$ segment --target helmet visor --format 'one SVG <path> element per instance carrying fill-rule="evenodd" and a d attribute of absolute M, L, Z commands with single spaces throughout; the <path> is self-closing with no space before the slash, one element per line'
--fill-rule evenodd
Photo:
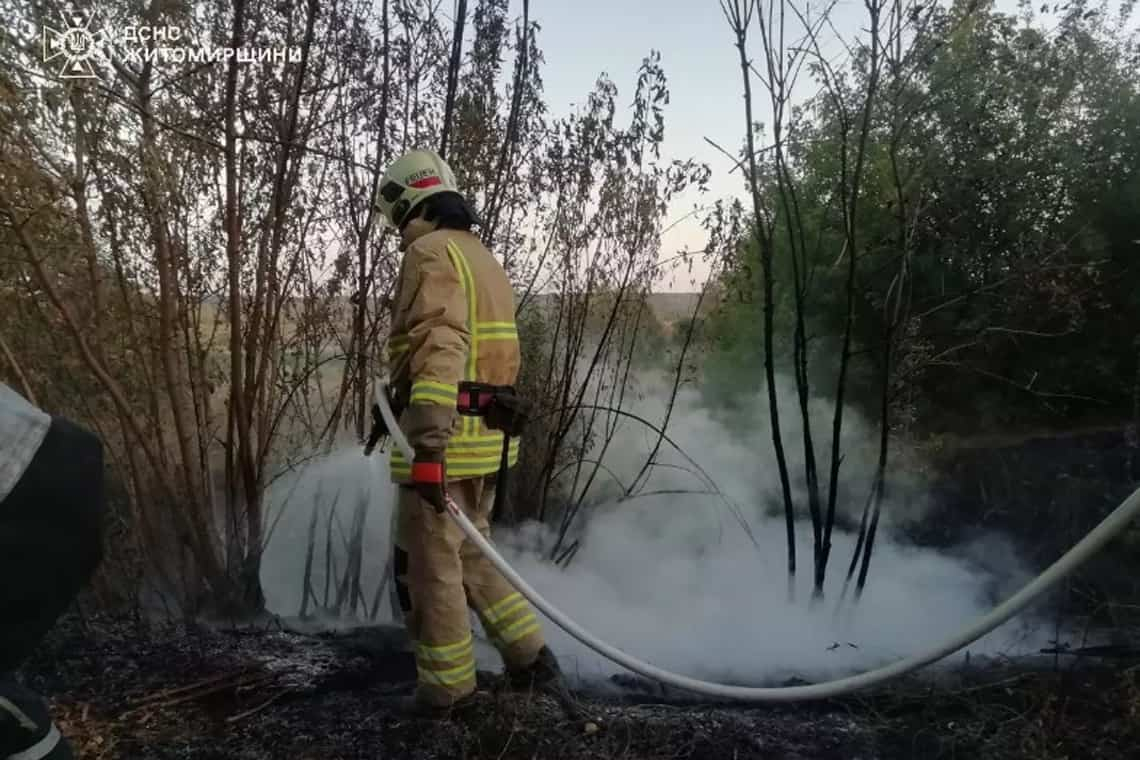
<path fill-rule="evenodd" d="M 379 194 L 384 202 L 383 210 L 387 211 L 385 215 L 393 226 L 399 227 L 403 217 L 407 213 L 409 204 L 405 202 L 399 203 L 397 201 L 406 189 L 403 185 L 393 180 L 389 180 L 379 189 Z"/>

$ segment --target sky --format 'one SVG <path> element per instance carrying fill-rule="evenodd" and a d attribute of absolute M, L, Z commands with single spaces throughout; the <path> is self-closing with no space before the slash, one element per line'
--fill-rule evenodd
<path fill-rule="evenodd" d="M 583 101 L 601 72 L 606 72 L 619 88 L 619 97 L 630 101 L 639 66 L 651 50 L 658 50 L 669 83 L 670 104 L 665 114 L 666 132 L 662 155 L 679 159 L 691 158 L 707 163 L 713 171 L 708 194 L 688 193 L 674 203 L 664 227 L 678 222 L 663 238 L 661 256 L 668 259 L 685 249 L 703 249 L 706 240 L 697 217 L 684 218 L 696 204 L 707 204 L 719 197 L 746 197 L 743 176 L 723 153 L 705 142 L 705 137 L 735 154 L 745 136 L 742 82 L 734 36 L 716 0 L 531 0 L 531 15 L 542 25 L 539 39 L 545 58 L 543 76 L 547 100 L 553 112 L 560 115 Z M 686 271 L 657 283 L 658 290 L 681 292 L 696 290 L 709 273 L 702 261 L 694 266 L 692 278 Z M 854 31 L 864 11 L 861 1 L 841 0 L 833 16 L 837 29 Z M 755 119 L 767 122 L 770 111 L 754 102 Z M 801 87 L 803 99 L 814 93 L 814 86 Z"/>
<path fill-rule="evenodd" d="M 704 197 L 692 192 L 674 202 L 666 227 L 689 214 L 695 204 L 706 204 L 718 197 L 746 197 L 742 172 L 729 173 L 734 163 L 704 140 L 708 138 L 734 154 L 746 135 L 741 75 L 733 36 L 718 0 L 531 0 L 530 14 L 541 26 L 539 41 L 545 57 L 543 79 L 548 103 L 554 115 L 566 114 L 574 104 L 582 103 L 601 72 L 606 72 L 619 88 L 619 98 L 630 101 L 639 66 L 650 50 L 658 49 L 669 83 L 671 101 L 666 113 L 666 134 L 662 156 L 681 159 L 690 158 L 707 163 L 713 171 L 708 193 Z M 706 241 L 696 217 L 678 222 L 663 238 L 661 258 L 670 258 L 685 249 L 700 250 Z M 833 25 L 847 41 L 859 35 L 865 26 L 866 11 L 861 0 L 839 0 L 832 13 Z M 657 290 L 677 292 L 695 291 L 709 274 L 706 265 L 694 265 L 695 286 L 688 272 L 657 282 Z M 847 56 L 833 35 L 822 40 L 824 54 L 838 64 Z M 818 86 L 804 75 L 793 100 L 803 101 L 815 94 Z M 768 124 L 771 115 L 760 92 L 754 101 L 755 119 Z M 997 0 L 998 10 L 1015 13 L 1018 0 Z M 793 16 L 789 21 L 789 37 L 800 29 Z M 521 17 L 521 0 L 512 0 L 512 12 Z M 758 38 L 749 50 L 755 57 L 759 51 Z M 814 0 L 809 4 L 817 10 L 826 6 Z"/>

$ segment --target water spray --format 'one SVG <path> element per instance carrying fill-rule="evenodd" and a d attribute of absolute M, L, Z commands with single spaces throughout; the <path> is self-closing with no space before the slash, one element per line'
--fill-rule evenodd
<path fill-rule="evenodd" d="M 466 536 L 520 593 L 549 619 L 580 642 L 607 659 L 653 681 L 710 697 L 758 703 L 780 703 L 834 698 L 872 687 L 923 668 L 973 643 L 1017 615 L 1036 599 L 1070 575 L 1127 527 L 1140 513 L 1140 489 L 1137 489 L 1080 541 L 1048 568 L 989 613 L 933 648 L 882 667 L 847 677 L 814 684 L 785 687 L 749 687 L 728 685 L 692 678 L 653 666 L 607 643 L 585 629 L 543 597 L 523 579 L 475 527 L 455 502 L 447 497 L 447 512 Z M 382 385 L 377 389 L 376 402 L 392 440 L 410 463 L 414 458 L 414 451 L 398 425 L 388 401 L 387 389 Z"/>

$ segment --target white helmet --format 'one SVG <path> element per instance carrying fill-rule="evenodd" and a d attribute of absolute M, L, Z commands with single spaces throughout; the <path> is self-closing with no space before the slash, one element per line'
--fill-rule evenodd
<path fill-rule="evenodd" d="M 446 192 L 459 193 L 455 175 L 446 162 L 434 150 L 420 149 L 407 152 L 394 161 L 388 168 L 380 182 L 374 204 L 389 224 L 400 229 L 421 202 L 431 196 Z"/>

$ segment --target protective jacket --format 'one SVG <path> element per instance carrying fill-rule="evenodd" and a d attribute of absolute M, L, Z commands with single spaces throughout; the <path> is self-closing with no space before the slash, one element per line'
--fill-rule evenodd
<path fill-rule="evenodd" d="M 407 243 L 393 303 L 392 330 L 388 345 L 391 383 L 400 413 L 400 426 L 417 453 L 443 454 L 449 481 L 491 474 L 499 470 L 503 433 L 488 429 L 482 417 L 460 416 L 456 409 L 459 382 L 466 380 L 501 385 L 514 385 L 519 372 L 520 357 L 513 290 L 504 269 L 476 236 L 466 231 L 441 229 L 424 232 Z M 393 482 L 409 483 L 412 469 L 398 448 L 393 446 L 390 461 Z M 518 457 L 518 440 L 512 438 L 509 462 L 513 467 Z"/>
<path fill-rule="evenodd" d="M 39 448 L 48 431 L 51 420 L 49 415 L 31 404 L 6 385 L 0 383 L 0 465 L 0 503 L 4 500 L 19 480 Z"/>
<path fill-rule="evenodd" d="M 65 419 L 44 412 L 0 382 L 0 576 L 7 580 L 0 584 L 0 758 L 35 758 L 45 760 L 72 760 L 74 754 L 56 726 L 43 699 L 13 681 L 10 674 L 30 655 L 94 573 L 102 555 L 103 493 L 103 447 L 97 436 Z"/>

